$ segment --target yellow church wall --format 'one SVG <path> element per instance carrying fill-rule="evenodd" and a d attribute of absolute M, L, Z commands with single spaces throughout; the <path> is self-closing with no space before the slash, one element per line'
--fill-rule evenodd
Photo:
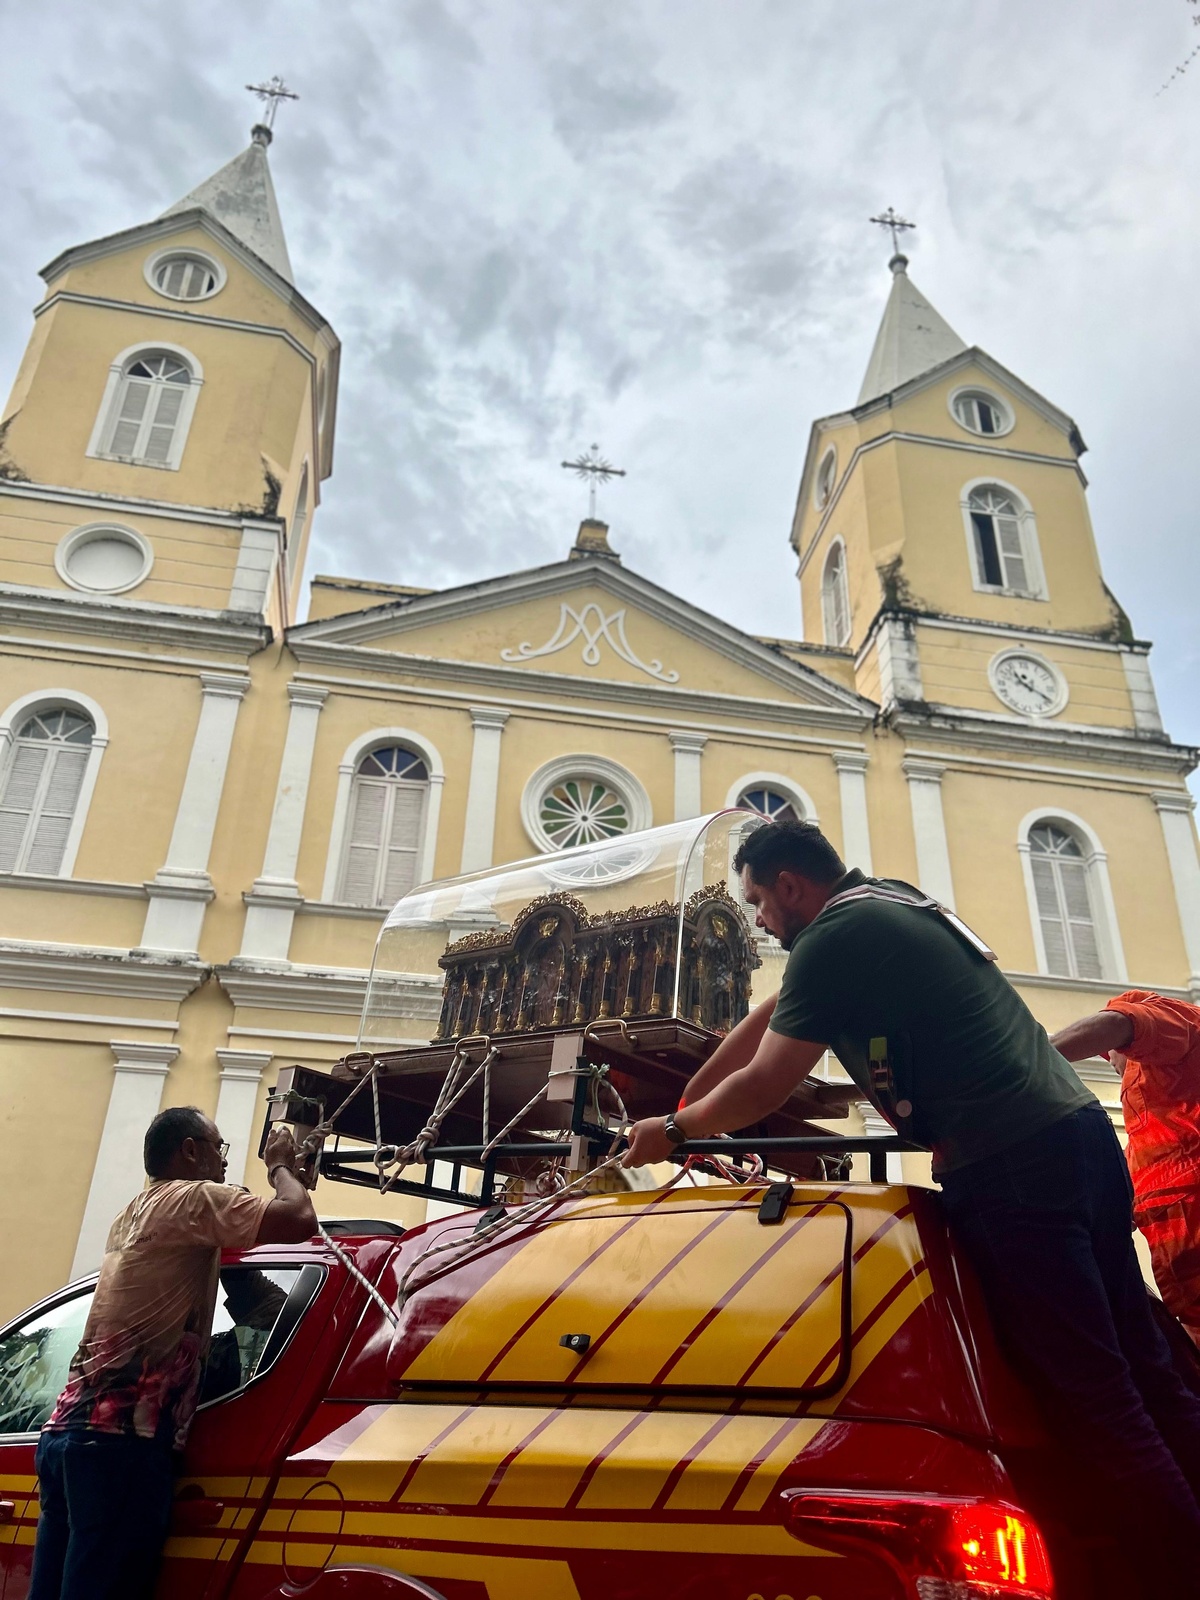
<path fill-rule="evenodd" d="M 943 807 L 958 911 L 991 942 L 1006 970 L 1033 973 L 1037 967 L 1030 911 L 1018 847 L 1018 832 L 1023 819 L 1034 811 L 1060 815 L 1068 825 L 1076 817 L 1094 831 L 1106 853 L 1116 917 L 1131 982 L 1185 988 L 1188 974 L 1171 873 L 1158 817 L 1149 794 L 1127 789 L 1092 785 L 1024 777 L 1016 763 L 1008 774 L 994 768 L 973 772 L 950 766 L 942 779 Z"/>
<path fill-rule="evenodd" d="M 320 899 L 324 882 L 341 764 L 351 743 L 377 730 L 405 727 L 433 745 L 442 758 L 448 778 L 443 786 L 435 861 L 435 877 L 452 876 L 459 868 L 472 740 L 469 711 L 462 705 L 443 706 L 426 698 L 407 700 L 401 683 L 392 695 L 333 688 L 319 717 L 298 867 L 298 881 L 305 898 Z"/>
<path fill-rule="evenodd" d="M 840 803 L 835 770 L 829 754 L 766 741 L 755 742 L 752 730 L 748 729 L 744 738 L 712 733 L 703 751 L 701 771 L 702 805 L 706 812 L 716 811 L 733 802 L 726 800 L 735 786 L 756 774 L 771 773 L 795 783 L 809 795 L 817 811 L 821 824 L 837 843 L 841 837 Z"/>
<path fill-rule="evenodd" d="M 983 452 L 965 452 L 909 442 L 882 447 L 880 453 L 894 452 L 902 490 L 903 572 L 918 604 L 938 611 L 1015 625 L 1081 631 L 1112 627 L 1114 611 L 1101 583 L 1081 485 L 1073 470 L 1045 463 L 1008 462 L 1004 471 Z M 1018 598 L 975 590 L 962 502 L 965 485 L 980 478 L 1014 487 L 1032 506 L 1049 599 L 1045 600 Z M 868 507 L 873 527 L 888 517 L 877 504 Z"/>
<path fill-rule="evenodd" d="M 979 364 L 972 361 L 946 377 L 922 387 L 894 403 L 887 412 L 892 430 L 941 437 L 959 445 L 966 445 L 1002 460 L 1004 451 L 1020 451 L 1059 458 L 1074 464 L 1077 458 L 1066 433 L 1025 399 L 998 381 Z M 950 400 L 954 393 L 964 388 L 985 390 L 1006 402 L 1013 414 L 1013 427 L 1008 433 L 994 437 L 996 441 L 991 446 L 963 426 L 951 415 Z"/>
<path fill-rule="evenodd" d="M 308 360 L 281 340 L 202 323 L 151 325 L 139 312 L 66 303 L 53 308 L 54 326 L 42 349 L 35 378 L 5 437 L 10 458 L 35 481 L 118 495 L 134 495 L 195 505 L 260 507 L 264 490 L 262 455 L 287 462 L 291 457 L 303 396 L 310 382 Z M 114 358 L 128 346 L 153 345 L 157 339 L 183 347 L 202 364 L 203 380 L 178 470 L 89 457 L 87 451 Z"/>
<path fill-rule="evenodd" d="M 376 914 L 372 912 L 359 916 L 304 914 L 296 918 L 293 928 L 289 955 L 292 962 L 302 966 L 366 969 L 370 964 L 374 945 L 386 913 L 382 909 Z M 356 1020 L 348 1017 L 347 1023 Z"/>
<path fill-rule="evenodd" d="M 171 321 L 188 322 L 215 318 L 283 329 L 307 348 L 316 350 L 318 330 L 285 299 L 286 293 L 272 288 L 204 227 L 192 226 L 109 250 L 69 264 L 47 284 L 46 299 L 63 292 L 89 295 L 151 308 L 164 326 Z M 147 283 L 144 268 L 149 259 L 165 250 L 186 252 L 191 247 L 220 262 L 227 274 L 225 284 L 214 294 L 196 302 L 178 301 L 160 293 Z"/>
<path fill-rule="evenodd" d="M 1075 645 L 1052 635 L 1043 639 L 1014 639 L 1011 635 L 956 630 L 917 624 L 924 697 L 932 703 L 957 706 L 994 714 L 1011 714 L 991 689 L 987 666 L 998 653 L 1015 647 L 1028 648 L 1058 666 L 1067 680 L 1070 698 L 1060 714 L 1046 721 L 1133 728 L 1134 714 L 1120 652 Z"/>
<path fill-rule="evenodd" d="M 89 506 L 67 506 L 50 500 L 38 501 L 0 493 L 0 524 L 5 542 L 5 582 L 71 593 L 78 592 L 59 575 L 54 563 L 55 549 L 72 530 L 95 523 L 111 523 L 140 532 L 152 548 L 153 565 L 146 580 L 116 598 L 120 601 L 135 600 L 213 610 L 227 607 L 241 543 L 242 529 L 142 514 L 122 507 L 114 510 L 100 503 Z"/>
<path fill-rule="evenodd" d="M 97 781 L 74 869 L 76 878 L 141 883 L 155 872 L 164 860 L 200 709 L 200 686 L 194 669 L 178 674 L 155 665 L 130 663 L 117 666 L 63 660 L 70 643 L 64 638 L 60 652 L 34 645 L 28 655 L 14 654 L 5 659 L 2 700 L 6 705 L 25 695 L 54 690 L 78 693 L 96 702 L 106 715 L 110 742 L 100 758 Z"/>
<path fill-rule="evenodd" d="M 122 898 L 100 894 L 82 894 L 69 889 L 57 890 L 50 887 L 27 888 L 11 886 L 0 898 L 0 938 L 124 949 L 138 946 L 146 912 L 146 897 Z"/>
<path fill-rule="evenodd" d="M 113 1054 L 106 1042 L 63 1042 L 51 1027 L 26 1024 L 23 1032 L 8 1039 L 0 1053 L 0 1094 L 6 1111 L 0 1122 L 0 1197 L 5 1223 L 4 1273 L 0 1274 L 0 1321 L 69 1280 L 71 1264 L 109 1098 L 113 1074 Z M 70 1004 L 76 996 L 57 996 Z M 47 1107 L 57 1109 L 48 1119 Z"/>
<path fill-rule="evenodd" d="M 907 882 L 917 882 L 918 874 L 907 782 L 901 766 L 905 751 L 902 740 L 886 730 L 874 730 L 866 741 L 869 764 L 866 777 L 867 804 L 874 875 L 898 878 Z"/>

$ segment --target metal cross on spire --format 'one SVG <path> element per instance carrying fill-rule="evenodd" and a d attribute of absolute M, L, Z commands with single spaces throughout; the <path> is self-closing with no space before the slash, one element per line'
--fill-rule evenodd
<path fill-rule="evenodd" d="M 283 78 L 276 73 L 267 83 L 244 86 L 249 91 L 267 103 L 264 125 L 272 131 L 280 100 L 299 100 L 299 95 L 287 88 Z"/>
<path fill-rule="evenodd" d="M 562 467 L 575 472 L 577 476 L 589 482 L 589 520 L 595 520 L 596 514 L 597 485 L 599 481 L 626 475 L 624 469 L 617 469 L 600 456 L 598 444 L 593 443 L 586 454 L 582 454 L 575 460 L 561 462 Z"/>
<path fill-rule="evenodd" d="M 874 224 L 889 229 L 892 239 L 893 257 L 901 255 L 900 242 L 900 234 L 906 230 L 915 229 L 916 224 L 905 219 L 896 213 L 893 207 L 889 206 L 887 211 L 869 219 Z"/>

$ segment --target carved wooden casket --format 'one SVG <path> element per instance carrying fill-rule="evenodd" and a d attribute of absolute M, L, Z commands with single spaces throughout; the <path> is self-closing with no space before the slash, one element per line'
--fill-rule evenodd
<path fill-rule="evenodd" d="M 721 883 L 699 889 L 682 907 L 666 902 L 591 915 L 581 901 L 566 892 L 546 894 L 528 903 L 507 927 L 477 931 L 448 946 L 438 963 L 446 973 L 437 1042 L 479 1034 L 495 1037 L 551 1028 L 581 1026 L 593 1021 L 676 1016 L 720 1033 L 728 1030 L 748 1012 L 752 971 L 760 965 L 753 936 L 742 911 Z"/>

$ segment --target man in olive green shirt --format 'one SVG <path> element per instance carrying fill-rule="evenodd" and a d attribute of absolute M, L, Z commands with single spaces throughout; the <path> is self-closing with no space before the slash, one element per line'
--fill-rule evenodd
<path fill-rule="evenodd" d="M 1172 1596 L 1200 1595 L 1200 1405 L 1175 1372 L 1164 1337 L 1153 1319 L 1132 1242 L 1131 1197 L 1124 1157 L 1106 1113 L 1075 1075 L 975 934 L 911 886 L 848 873 L 832 847 L 812 824 L 767 823 L 745 838 L 733 862 L 759 926 L 776 935 L 790 954 L 781 991 L 739 1023 L 690 1082 L 686 1103 L 670 1117 L 644 1119 L 632 1129 L 626 1166 L 664 1160 L 683 1141 L 750 1127 L 782 1105 L 831 1047 L 864 1094 L 907 1136 L 931 1148 L 947 1214 L 979 1276 L 1000 1338 L 1047 1408 L 1113 1486 L 1127 1519 L 1121 1533 L 1139 1572 L 1150 1572 Z"/>

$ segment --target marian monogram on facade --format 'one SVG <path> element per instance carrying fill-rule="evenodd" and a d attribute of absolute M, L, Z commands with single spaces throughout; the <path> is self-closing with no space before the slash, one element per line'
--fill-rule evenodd
<path fill-rule="evenodd" d="M 661 661 L 653 659 L 648 663 L 641 660 L 630 647 L 625 631 L 626 610 L 622 608 L 607 616 L 596 602 L 590 602 L 578 612 L 566 603 L 562 603 L 557 627 L 549 640 L 539 647 L 525 641 L 515 649 L 507 648 L 501 651 L 501 658 L 506 662 L 525 661 L 557 654 L 582 637 L 583 642 L 582 659 L 585 666 L 594 667 L 601 663 L 601 642 L 606 643 L 619 659 L 663 683 L 673 684 L 679 681 L 679 672 L 665 670 Z"/>

